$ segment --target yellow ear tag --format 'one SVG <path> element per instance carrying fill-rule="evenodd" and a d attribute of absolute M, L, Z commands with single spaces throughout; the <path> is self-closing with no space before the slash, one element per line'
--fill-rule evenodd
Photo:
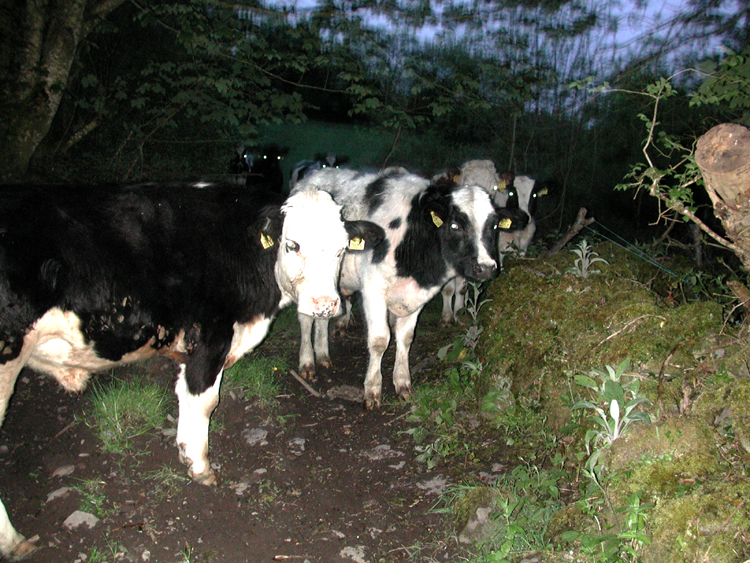
<path fill-rule="evenodd" d="M 443 223 L 442 219 L 433 211 L 431 211 L 430 214 L 433 222 L 437 228 L 441 227 Z"/>
<path fill-rule="evenodd" d="M 506 191 L 507 185 L 506 180 L 503 179 L 498 185 L 498 190 L 501 191 Z"/>
<path fill-rule="evenodd" d="M 498 224 L 498 228 L 503 229 L 509 229 L 512 225 L 512 220 L 509 218 L 504 218 L 503 220 L 502 218 Z"/>
<path fill-rule="evenodd" d="M 538 195 L 543 196 L 541 195 L 546 195 L 548 193 L 548 189 L 547 188 L 543 188 L 539 193 Z"/>
<path fill-rule="evenodd" d="M 274 244 L 272 237 L 264 233 L 261 233 L 260 237 L 260 241 L 264 249 L 267 249 L 273 246 Z"/>
<path fill-rule="evenodd" d="M 359 251 L 364 250 L 365 246 L 365 240 L 358 237 L 353 237 L 349 242 L 348 247 L 350 250 L 354 250 Z"/>

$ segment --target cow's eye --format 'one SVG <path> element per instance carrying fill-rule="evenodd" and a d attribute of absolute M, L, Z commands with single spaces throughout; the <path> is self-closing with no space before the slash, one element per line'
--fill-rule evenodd
<path fill-rule="evenodd" d="M 451 223 L 450 228 L 454 230 L 458 230 L 459 229 L 459 225 L 458 224 L 454 222 L 455 223 Z"/>
<path fill-rule="evenodd" d="M 492 186 L 492 191 L 495 192 L 498 190 L 498 186 L 497 185 L 493 185 L 495 186 Z"/>
<path fill-rule="evenodd" d="M 286 246 L 287 253 L 288 252 L 298 252 L 300 248 L 299 244 L 293 241 L 287 241 Z"/>

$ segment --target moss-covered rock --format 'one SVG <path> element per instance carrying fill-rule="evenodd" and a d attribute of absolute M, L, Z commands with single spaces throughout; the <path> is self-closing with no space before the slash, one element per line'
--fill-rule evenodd
<path fill-rule="evenodd" d="M 596 250 L 609 264 L 596 263 L 599 272 L 582 279 L 569 272 L 575 256 L 565 251 L 544 258 L 506 260 L 506 271 L 490 285 L 485 296 L 491 300 L 480 312 L 484 332 L 477 352 L 484 365 L 475 388 L 480 395 L 496 390 L 499 382 L 511 390 L 510 408 L 520 413 L 527 405 L 557 437 L 558 449 L 567 459 L 565 466 L 578 466 L 578 494 L 572 493 L 569 505 L 554 516 L 545 536 L 555 548 L 567 551 L 584 562 L 591 559 L 579 541 L 575 546 L 561 541 L 562 533 L 573 530 L 590 537 L 602 532 L 616 535 L 628 531 L 625 505 L 635 497 L 643 503 L 639 530 L 649 541 L 638 549 L 644 563 L 743 562 L 750 559 L 750 372 L 750 346 L 746 334 L 726 323 L 721 304 L 692 294 L 690 302 L 673 299 L 677 280 L 610 245 L 597 245 Z M 626 377 L 640 381 L 639 395 L 651 400 L 638 406 L 648 410 L 654 424 L 632 423 L 624 434 L 607 447 L 605 441 L 588 444 L 601 450 L 598 484 L 589 484 L 580 464 L 588 458 L 583 438 L 594 409 L 570 410 L 576 400 L 603 401 L 597 393 L 576 383 L 575 376 L 618 365 L 626 358 L 632 360 Z M 609 414 L 609 403 L 601 402 L 597 404 Z"/>

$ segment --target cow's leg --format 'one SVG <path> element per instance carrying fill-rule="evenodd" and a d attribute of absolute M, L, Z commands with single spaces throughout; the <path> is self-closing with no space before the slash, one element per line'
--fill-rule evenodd
<path fill-rule="evenodd" d="M 343 336 L 348 328 L 351 321 L 352 309 L 352 296 L 344 297 L 342 296 L 344 306 L 343 309 L 344 310 L 343 314 L 336 319 L 335 324 L 335 332 L 337 336 Z"/>
<path fill-rule="evenodd" d="M 12 560 L 23 557 L 33 552 L 37 548 L 31 543 L 26 541 L 25 537 L 16 531 L 12 525 L 3 503 L 0 500 L 0 555 L 7 557 Z M 28 355 L 22 352 L 22 356 L 0 366 L 0 425 L 4 418 L 10 398 L 13 392 L 15 383 Z"/>
<path fill-rule="evenodd" d="M 454 323 L 459 324 L 464 324 L 459 321 L 459 312 L 464 309 L 466 301 L 466 294 L 468 290 L 468 282 L 464 277 L 458 276 L 455 280 L 456 284 L 456 288 L 454 308 Z"/>
<path fill-rule="evenodd" d="M 198 482 L 207 485 L 215 485 L 217 481 L 215 474 L 210 466 L 208 454 L 208 434 L 210 417 L 219 402 L 219 391 L 223 370 L 219 371 L 215 381 L 212 385 L 196 396 L 189 391 L 186 376 L 186 366 L 182 363 L 176 385 L 176 392 L 179 403 L 179 413 L 177 435 L 177 444 L 179 449 L 181 461 L 189 467 L 189 475 Z"/>
<path fill-rule="evenodd" d="M 441 318 L 441 326 L 449 326 L 455 319 L 455 315 L 453 305 L 453 298 L 456 291 L 456 279 L 454 278 L 444 285 L 441 291 L 443 302 Z"/>
<path fill-rule="evenodd" d="M 396 353 L 393 376 L 393 381 L 396 392 L 402 399 L 408 399 L 411 393 L 411 384 L 409 366 L 409 352 L 413 339 L 418 317 L 421 309 L 405 317 L 396 317 L 394 325 L 394 333 L 396 341 Z"/>
<path fill-rule="evenodd" d="M 312 379 L 315 375 L 315 362 L 312 338 L 312 334 L 314 322 L 314 317 L 302 313 L 298 313 L 298 319 L 300 326 L 301 334 L 301 338 L 299 356 L 299 368 L 300 376 L 305 379 Z"/>
<path fill-rule="evenodd" d="M 323 367 L 330 368 L 332 365 L 329 352 L 329 318 L 316 318 L 314 322 L 314 346 L 316 361 L 317 364 Z"/>
<path fill-rule="evenodd" d="M 388 324 L 388 313 L 385 301 L 381 296 L 370 298 L 363 293 L 363 302 L 367 324 L 369 362 L 364 384 L 364 402 L 365 408 L 375 408 L 381 406 L 382 388 L 382 376 L 381 367 L 382 357 L 390 342 L 390 332 Z"/>

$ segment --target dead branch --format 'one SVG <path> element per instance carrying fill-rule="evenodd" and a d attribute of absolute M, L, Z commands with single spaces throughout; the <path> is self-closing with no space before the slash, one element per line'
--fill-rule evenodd
<path fill-rule="evenodd" d="M 558 252 L 574 237 L 585 227 L 589 225 L 595 221 L 594 217 L 588 218 L 585 217 L 587 213 L 587 209 L 582 207 L 579 211 L 575 222 L 569 229 L 567 233 L 547 250 L 543 255 L 552 255 Z"/>

